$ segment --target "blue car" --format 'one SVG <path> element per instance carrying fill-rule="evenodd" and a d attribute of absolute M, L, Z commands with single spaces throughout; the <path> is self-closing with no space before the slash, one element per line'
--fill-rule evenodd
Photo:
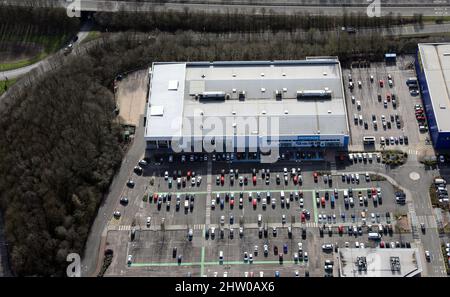
<path fill-rule="evenodd" d="M 331 195 L 331 201 L 330 199 L 331 203 L 331 207 L 334 207 L 335 203 L 335 196 L 333 195 Z"/>
<path fill-rule="evenodd" d="M 275 271 L 275 277 L 280 277 L 280 272 L 279 271 Z"/>
<path fill-rule="evenodd" d="M 288 252 L 288 246 L 289 245 L 285 244 L 283 246 L 283 251 L 286 255 Z"/>

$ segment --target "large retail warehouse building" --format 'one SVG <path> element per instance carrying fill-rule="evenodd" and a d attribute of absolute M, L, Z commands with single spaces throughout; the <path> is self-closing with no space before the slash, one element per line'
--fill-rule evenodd
<path fill-rule="evenodd" d="M 435 43 L 431 44 L 418 44 L 418 53 L 416 61 L 416 70 L 418 77 L 429 127 L 430 134 L 433 144 L 436 149 L 450 149 L 450 43 Z"/>
<path fill-rule="evenodd" d="M 211 151 L 211 144 L 217 152 L 251 151 L 268 138 L 268 143 L 275 143 L 278 139 L 280 148 L 302 148 L 323 147 L 346 148 L 349 141 L 349 133 L 344 96 L 341 66 L 337 58 L 325 57 L 294 61 L 214 62 L 154 63 L 150 71 L 150 81 L 145 134 L 147 150 L 170 151 L 174 140 L 187 152 Z"/>

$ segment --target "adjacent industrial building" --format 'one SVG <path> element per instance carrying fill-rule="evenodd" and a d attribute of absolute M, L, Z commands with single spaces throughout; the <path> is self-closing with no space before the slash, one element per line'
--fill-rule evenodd
<path fill-rule="evenodd" d="M 340 277 L 417 277 L 422 275 L 422 266 L 418 248 L 397 248 L 393 249 L 377 248 L 343 248 L 338 250 L 339 256 L 339 273 Z"/>
<path fill-rule="evenodd" d="M 210 62 L 163 63 L 154 63 L 150 69 L 148 106 L 147 104 L 145 136 L 147 149 L 161 151 L 172 150 L 176 141 L 179 152 L 239 152 L 260 151 L 263 142 L 283 148 L 333 148 L 346 148 L 349 141 L 349 130 L 346 113 L 341 66 L 337 58 L 325 57 L 294 61 Z"/>
<path fill-rule="evenodd" d="M 450 43 L 434 43 L 430 44 L 419 44 L 418 47 L 416 63 L 416 70 L 425 110 L 428 122 L 428 127 L 434 147 L 439 150 L 450 149 Z"/>

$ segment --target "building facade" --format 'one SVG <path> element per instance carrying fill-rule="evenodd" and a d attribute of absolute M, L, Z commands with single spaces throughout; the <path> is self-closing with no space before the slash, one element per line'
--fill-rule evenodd
<path fill-rule="evenodd" d="M 181 153 L 220 152 L 232 153 L 267 152 L 273 149 L 332 148 L 346 149 L 349 141 L 349 133 L 343 87 L 341 66 L 337 58 L 319 58 L 299 61 L 190 62 L 184 63 L 154 63 L 149 72 L 149 95 L 147 104 L 145 137 L 147 149 L 152 151 Z"/>
<path fill-rule="evenodd" d="M 427 117 L 428 127 L 433 145 L 436 149 L 441 150 L 450 149 L 450 98 L 449 94 L 450 82 L 450 43 L 435 43 L 431 44 L 418 44 L 416 63 L 416 71 L 424 105 L 424 109 Z"/>

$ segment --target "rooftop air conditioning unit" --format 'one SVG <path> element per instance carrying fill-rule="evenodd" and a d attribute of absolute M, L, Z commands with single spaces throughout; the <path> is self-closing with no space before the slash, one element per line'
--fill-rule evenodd
<path fill-rule="evenodd" d="M 225 92 L 221 91 L 206 91 L 201 94 L 200 95 L 200 99 L 207 100 L 225 100 Z"/>
<path fill-rule="evenodd" d="M 244 101 L 246 96 L 246 92 L 245 91 L 241 91 L 239 94 L 239 101 Z"/>
<path fill-rule="evenodd" d="M 278 90 L 276 90 L 275 93 L 275 97 L 277 101 L 283 100 L 282 99 L 282 93 Z"/>
<path fill-rule="evenodd" d="M 331 97 L 332 91 L 326 89 L 324 90 L 309 90 L 297 91 L 297 99 L 302 99 L 309 98 L 314 99 L 318 98 L 323 99 L 330 99 Z"/>

